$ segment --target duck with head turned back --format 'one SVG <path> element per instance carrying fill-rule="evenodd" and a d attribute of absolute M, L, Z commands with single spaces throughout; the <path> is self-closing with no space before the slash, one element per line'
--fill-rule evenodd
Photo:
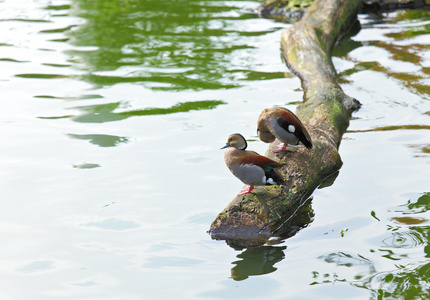
<path fill-rule="evenodd" d="M 248 189 L 244 188 L 237 196 L 253 192 L 252 191 L 255 186 L 268 185 L 280 185 L 285 184 L 284 180 L 281 177 L 274 169 L 277 168 L 282 167 L 282 164 L 272 160 L 253 151 L 246 150 L 247 146 L 247 143 L 244 137 L 240 134 L 236 133 L 229 136 L 226 145 L 220 149 L 228 148 L 225 153 L 224 157 L 227 166 L 233 174 L 245 184 L 249 185 Z"/>
<path fill-rule="evenodd" d="M 300 143 L 310 149 L 312 148 L 312 140 L 307 130 L 297 116 L 292 112 L 286 108 L 282 107 L 273 107 L 275 108 L 264 109 L 258 119 L 257 125 L 258 127 L 257 131 L 260 138 L 263 142 L 273 142 L 276 138 L 283 143 L 277 146 L 278 149 L 273 151 L 274 153 L 281 152 L 287 149 L 288 144 L 297 145 Z"/>

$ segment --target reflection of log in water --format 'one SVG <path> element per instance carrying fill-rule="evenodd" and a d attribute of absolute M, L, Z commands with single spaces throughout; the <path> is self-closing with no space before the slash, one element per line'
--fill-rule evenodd
<path fill-rule="evenodd" d="M 236 197 L 217 217 L 211 225 L 210 232 L 213 238 L 246 241 L 252 241 L 252 245 L 266 241 L 287 220 L 294 215 L 316 188 L 322 184 L 324 180 L 337 172 L 342 164 L 338 150 L 342 135 L 347 129 L 352 111 L 359 107 L 359 102 L 345 94 L 336 81 L 336 74 L 330 57 L 332 48 L 339 37 L 345 33 L 351 25 L 357 22 L 356 15 L 360 1 L 317 0 L 307 10 L 303 18 L 293 26 L 284 31 L 281 41 L 282 53 L 290 69 L 300 77 L 304 91 L 304 102 L 297 107 L 296 115 L 301 119 L 311 135 L 314 145 L 313 150 L 301 149 L 276 156 L 272 153 L 277 141 L 270 145 L 266 155 L 285 164 L 280 170 L 286 182 L 286 186 L 257 187 L 254 193 Z"/>
<path fill-rule="evenodd" d="M 264 246 L 260 247 L 255 247 L 249 248 L 244 251 L 236 257 L 243 259 L 238 261 L 233 262 L 236 266 L 232 268 L 231 272 L 231 276 L 234 280 L 239 281 L 246 279 L 250 276 L 267 274 L 276 271 L 274 264 L 282 260 L 285 256 L 283 251 L 288 247 L 285 246 Z"/>

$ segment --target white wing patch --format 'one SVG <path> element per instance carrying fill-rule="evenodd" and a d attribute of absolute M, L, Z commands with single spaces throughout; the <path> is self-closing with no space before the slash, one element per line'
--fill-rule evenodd
<path fill-rule="evenodd" d="M 272 178 L 268 178 L 266 182 L 268 184 L 272 185 L 276 185 L 276 183 Z"/>
<path fill-rule="evenodd" d="M 289 125 L 288 127 L 288 131 L 292 133 L 296 132 L 295 131 L 295 127 L 293 125 Z"/>

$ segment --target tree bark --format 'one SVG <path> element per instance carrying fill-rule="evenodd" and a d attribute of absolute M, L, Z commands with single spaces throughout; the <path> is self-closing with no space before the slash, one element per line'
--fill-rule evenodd
<path fill-rule="evenodd" d="M 283 32 L 281 39 L 282 53 L 289 68 L 300 78 L 304 92 L 304 102 L 297 107 L 296 113 L 310 133 L 314 147 L 310 150 L 303 148 L 276 155 L 271 152 L 280 141 L 276 141 L 269 146 L 266 156 L 286 164 L 279 170 L 286 182 L 286 186 L 264 186 L 255 188 L 254 193 L 235 197 L 216 218 L 211 225 L 209 232 L 213 238 L 227 240 L 245 247 L 263 243 L 270 237 L 279 234 L 281 229 L 302 206 L 316 188 L 322 184 L 325 179 L 337 173 L 342 164 L 338 150 L 343 133 L 347 130 L 352 112 L 361 105 L 358 101 L 346 95 L 336 81 L 336 74 L 331 59 L 331 52 L 335 43 L 355 20 L 360 0 L 343 1 L 339 0 L 316 0 L 308 9 L 301 20 Z"/>

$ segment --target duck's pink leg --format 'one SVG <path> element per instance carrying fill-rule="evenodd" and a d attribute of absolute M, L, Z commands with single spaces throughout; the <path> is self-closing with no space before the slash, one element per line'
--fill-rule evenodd
<path fill-rule="evenodd" d="M 271 151 L 274 153 L 278 153 L 284 151 L 288 150 L 287 149 L 288 144 L 284 143 L 283 143 L 281 144 L 280 144 L 276 146 L 277 148 L 278 149 Z"/>
<path fill-rule="evenodd" d="M 252 192 L 255 186 L 253 185 L 249 185 L 251 186 L 245 187 L 243 188 L 238 195 L 239 196 L 247 194 Z"/>

